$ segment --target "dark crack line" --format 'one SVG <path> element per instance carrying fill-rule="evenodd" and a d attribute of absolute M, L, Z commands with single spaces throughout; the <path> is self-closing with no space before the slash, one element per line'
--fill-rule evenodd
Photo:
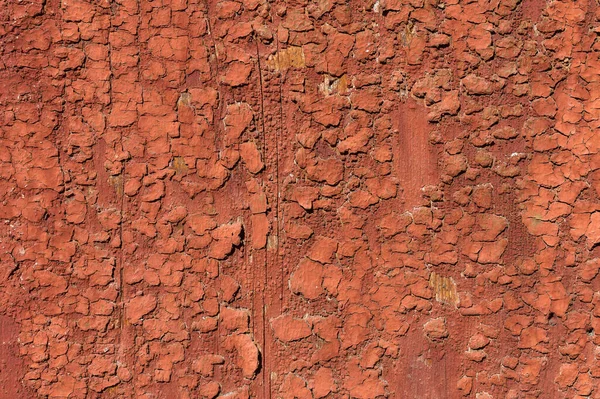
<path fill-rule="evenodd" d="M 217 119 L 213 115 L 213 120 L 210 122 L 214 128 L 214 137 L 213 144 L 215 153 L 220 154 L 219 137 L 222 137 L 218 133 L 220 128 L 224 129 L 224 109 L 226 107 L 222 93 L 220 79 L 219 81 L 220 73 L 219 62 L 216 41 L 213 35 L 213 30 L 210 18 L 210 5 L 209 1 L 205 1 L 205 13 L 204 17 L 207 25 L 207 33 L 211 43 L 214 56 L 214 80 L 218 95 L 217 109 Z M 216 353 L 219 353 L 220 347 L 220 340 L 216 339 L 214 345 Z M 217 327 L 217 336 L 221 337 L 221 323 L 219 323 Z M 220 263 L 219 265 L 219 274 L 222 272 Z M 252 306 L 252 315 L 254 319 L 254 309 Z M 196 115 L 196 108 L 194 107 L 194 115 Z M 222 123 L 221 127 L 218 123 Z"/>
<path fill-rule="evenodd" d="M 210 39 L 214 55 L 214 60 L 215 84 L 217 89 L 218 97 L 218 114 L 217 122 L 215 122 L 214 117 L 212 122 L 215 127 L 214 143 L 214 149 L 216 153 L 218 149 L 218 139 L 220 135 L 215 133 L 219 130 L 215 126 L 219 123 L 218 121 L 224 121 L 223 114 L 223 98 L 221 90 L 221 85 L 219 81 L 220 70 L 219 67 L 218 52 L 215 39 L 214 40 L 213 31 L 210 19 L 210 6 L 208 1 L 205 2 L 206 7 L 206 11 L 205 18 L 207 26 L 208 34 L 209 39 Z"/>
<path fill-rule="evenodd" d="M 123 165 L 119 187 L 116 191 L 119 197 L 119 225 L 118 232 L 120 241 L 118 258 L 116 268 L 115 276 L 118 280 L 116 284 L 118 288 L 117 304 L 118 312 L 118 327 L 119 333 L 117 338 L 117 342 L 119 349 L 119 359 L 123 354 L 123 347 L 122 349 L 124 331 L 123 331 L 125 312 L 125 290 L 123 265 L 124 259 L 123 230 L 125 203 L 124 196 L 125 169 Z M 109 78 L 110 102 L 110 107 L 109 114 L 112 109 L 114 98 L 114 72 L 115 70 L 113 62 L 113 47 L 109 39 L 108 44 L 108 56 L 110 73 Z M 110 19 L 109 34 L 114 31 L 113 21 L 115 17 L 115 6 L 110 6 Z M 123 151 L 123 128 L 119 128 L 119 151 Z"/>
<path fill-rule="evenodd" d="M 268 287 L 268 272 L 269 268 L 268 255 L 268 243 L 265 252 L 263 275 L 262 306 L 262 340 L 261 344 L 263 352 L 262 356 L 263 366 L 262 370 L 263 390 L 263 398 L 271 398 L 271 385 L 267 365 L 267 355 L 266 322 L 266 295 Z M 260 58 L 260 54 L 258 41 L 255 34 L 254 39 L 256 46 L 256 53 L 259 78 L 261 118 L 263 149 L 263 160 L 267 160 L 265 155 L 266 149 L 266 131 L 264 105 L 264 92 L 262 74 L 262 70 Z"/>
<path fill-rule="evenodd" d="M 276 151 L 275 165 L 276 173 L 276 224 L 275 228 L 276 234 L 276 259 L 280 264 L 281 279 L 280 286 L 280 305 L 279 312 L 281 315 L 283 305 L 285 289 L 284 272 L 284 267 L 282 259 L 280 255 L 280 182 L 279 165 L 280 149 L 279 147 L 280 137 L 284 129 L 283 106 L 283 91 L 284 73 L 280 68 L 279 75 L 279 126 L 276 132 L 276 141 L 275 139 Z M 277 37 L 276 44 L 277 57 L 280 58 L 280 43 Z M 279 66 L 282 63 L 278 60 Z"/>

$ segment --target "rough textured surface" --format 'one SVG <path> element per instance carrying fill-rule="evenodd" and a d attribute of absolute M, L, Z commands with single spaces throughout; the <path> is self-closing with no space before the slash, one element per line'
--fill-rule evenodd
<path fill-rule="evenodd" d="M 600 9 L 595 1 L 330 0 L 304 1 L 104 0 L 1 0 L 0 117 L 0 398 L 301 398 L 599 398 L 600 260 Z"/>

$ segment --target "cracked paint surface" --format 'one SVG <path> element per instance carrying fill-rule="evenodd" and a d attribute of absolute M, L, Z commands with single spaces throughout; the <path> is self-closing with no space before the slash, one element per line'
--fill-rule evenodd
<path fill-rule="evenodd" d="M 600 112 L 600 11 L 594 1 L 434 0 L 320 1 L 75 0 L 5 1 L 1 2 L 0 123 L 0 398 L 301 398 L 600 398 L 598 389 L 600 270 L 600 138 L 598 131 Z"/>

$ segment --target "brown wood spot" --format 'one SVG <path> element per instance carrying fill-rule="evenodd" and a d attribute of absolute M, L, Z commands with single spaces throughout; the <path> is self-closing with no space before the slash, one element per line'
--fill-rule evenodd
<path fill-rule="evenodd" d="M 281 50 L 273 55 L 269 56 L 266 63 L 268 68 L 272 69 L 276 71 L 284 71 L 292 67 L 301 68 L 305 67 L 305 58 L 303 48 L 298 46 L 294 46 Z"/>
<path fill-rule="evenodd" d="M 349 86 L 348 78 L 346 73 L 339 78 L 334 78 L 327 75 L 324 76 L 324 83 L 319 84 L 318 88 L 320 93 L 327 96 L 333 94 L 346 95 L 348 92 L 348 84 Z"/>
<path fill-rule="evenodd" d="M 444 277 L 433 272 L 430 274 L 429 283 L 430 287 L 432 287 L 437 301 L 455 306 L 457 306 L 459 299 L 455 283 L 452 278 L 448 277 Z"/>

